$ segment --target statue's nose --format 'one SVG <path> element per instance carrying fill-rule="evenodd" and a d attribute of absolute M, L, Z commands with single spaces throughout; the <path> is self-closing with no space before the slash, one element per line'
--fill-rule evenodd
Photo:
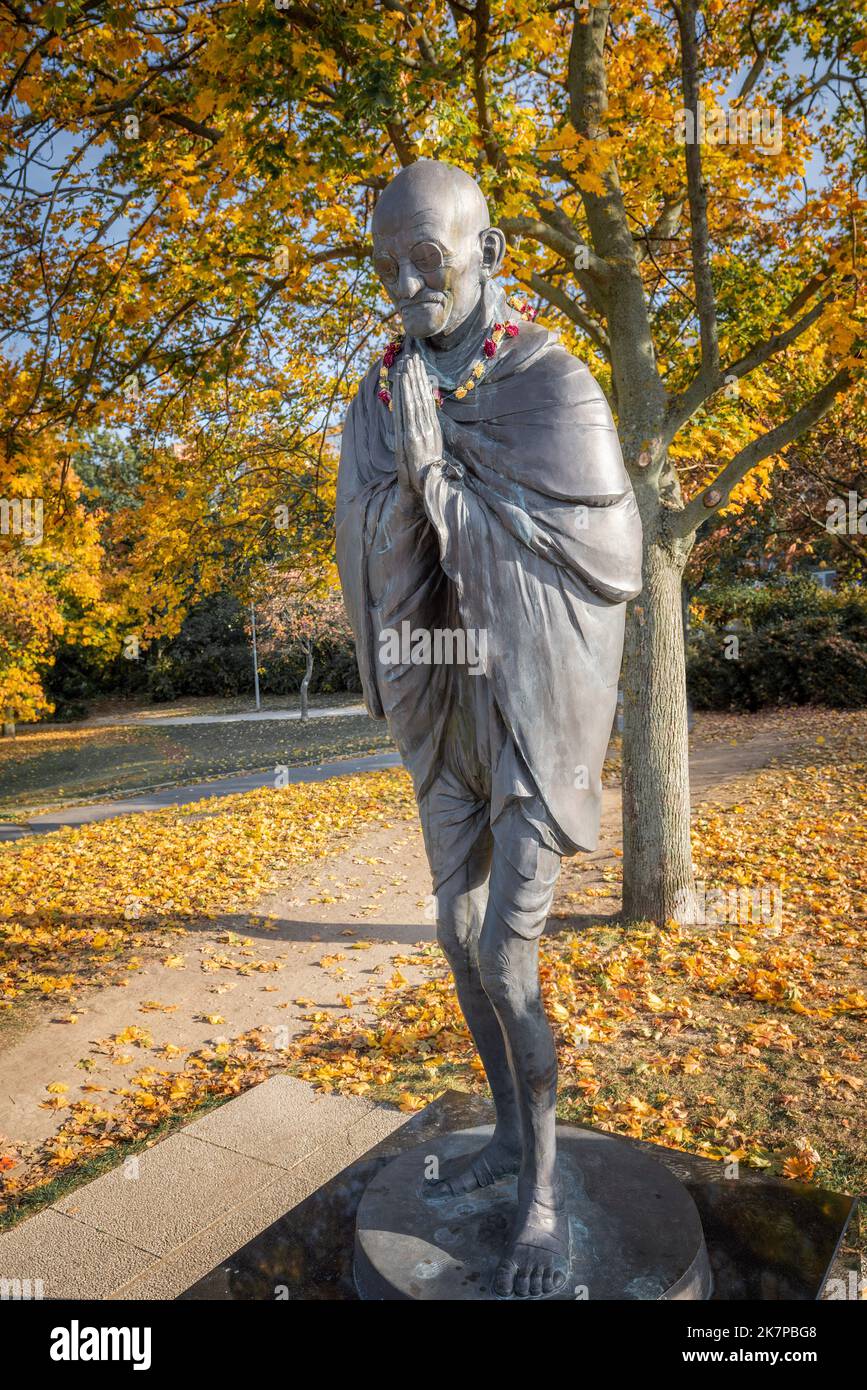
<path fill-rule="evenodd" d="M 402 305 L 416 296 L 424 286 L 424 281 L 414 264 L 409 260 L 401 261 L 397 290 L 397 298 Z"/>

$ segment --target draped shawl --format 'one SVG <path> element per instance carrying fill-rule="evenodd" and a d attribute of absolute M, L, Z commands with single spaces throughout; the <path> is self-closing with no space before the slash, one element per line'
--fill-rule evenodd
<path fill-rule="evenodd" d="M 421 498 L 398 488 L 394 455 L 394 417 L 377 397 L 379 362 L 369 369 L 349 410 L 343 435 L 337 493 L 337 559 L 367 706 L 373 717 L 385 717 L 421 797 L 441 768 L 446 741 L 478 702 L 467 699 L 467 680 L 488 680 L 499 714 L 557 829 L 574 847 L 595 848 L 598 832 L 602 765 L 612 725 L 622 650 L 625 602 L 641 589 L 641 530 L 639 516 L 607 402 L 589 370 L 541 326 L 521 323 L 518 337 L 504 338 L 479 385 L 462 400 L 447 395 L 439 413 L 444 435 L 444 465 L 428 470 Z M 416 630 L 461 626 L 487 633 L 486 673 L 475 678 L 448 666 L 382 665 L 378 659 L 379 634 L 406 621 Z M 473 334 L 466 346 L 443 356 L 407 338 L 402 351 L 420 350 L 431 376 L 451 390 L 481 345 Z M 498 291 L 489 286 L 479 310 L 488 324 L 518 320 Z"/>

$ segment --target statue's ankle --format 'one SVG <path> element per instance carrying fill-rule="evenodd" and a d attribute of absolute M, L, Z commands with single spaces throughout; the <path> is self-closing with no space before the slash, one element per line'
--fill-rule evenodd
<path fill-rule="evenodd" d="M 519 1196 L 529 1202 L 555 1211 L 561 1209 L 564 1201 L 563 1186 L 557 1177 L 553 1182 L 543 1183 L 538 1181 L 531 1175 L 522 1175 L 519 1181 Z"/>

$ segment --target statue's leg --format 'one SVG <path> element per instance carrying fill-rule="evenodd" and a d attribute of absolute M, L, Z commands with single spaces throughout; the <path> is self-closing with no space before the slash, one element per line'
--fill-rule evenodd
<path fill-rule="evenodd" d="M 555 1116 L 557 1071 L 556 1049 L 542 1003 L 538 962 L 539 940 L 549 912 L 560 865 L 559 855 L 540 843 L 531 843 L 530 878 L 516 868 L 510 858 L 522 859 L 511 844 L 508 858 L 501 843 L 495 845 L 487 908 L 479 948 L 480 977 L 501 1025 L 514 1078 L 522 1129 L 523 1159 L 519 1175 L 518 1208 L 513 1230 L 493 1282 L 498 1295 L 538 1296 L 554 1292 L 567 1279 L 569 1260 L 568 1220 L 556 1166 Z"/>
<path fill-rule="evenodd" d="M 521 1123 L 502 1029 L 480 979 L 478 957 L 479 942 L 487 901 L 493 838 L 486 827 L 478 838 L 470 855 L 439 887 L 436 894 L 438 939 L 454 974 L 459 1003 L 483 1063 L 497 1111 L 494 1134 L 488 1144 L 474 1156 L 455 1161 L 426 1186 L 429 1197 L 459 1196 L 512 1175 L 519 1171 L 522 1150 Z"/>

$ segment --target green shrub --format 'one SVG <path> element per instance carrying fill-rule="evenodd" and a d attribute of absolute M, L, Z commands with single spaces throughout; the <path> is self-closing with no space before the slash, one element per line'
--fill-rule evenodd
<path fill-rule="evenodd" d="M 844 586 L 837 590 L 825 589 L 808 576 L 798 575 L 784 582 L 779 581 L 755 586 L 747 584 L 707 585 L 697 591 L 692 600 L 693 612 L 702 611 L 704 620 L 694 620 L 698 626 L 722 627 L 737 620 L 754 629 L 775 625 L 780 622 L 827 614 L 844 623 L 867 625 L 867 590 L 857 586 Z"/>
<path fill-rule="evenodd" d="M 218 696 L 251 695 L 253 690 L 252 648 L 247 624 L 249 611 L 235 600 L 223 595 L 202 600 L 187 616 L 177 637 L 163 647 L 159 654 L 148 653 L 148 690 L 154 700 L 164 701 L 196 695 Z M 300 643 L 273 639 L 260 630 L 258 656 L 261 693 L 277 697 L 298 693 L 305 673 L 305 656 Z M 314 643 L 314 665 L 309 694 L 361 691 L 353 645 L 348 639 L 324 637 Z"/>
<path fill-rule="evenodd" d="M 691 699 L 696 708 L 754 710 L 766 706 L 815 703 L 837 708 L 858 708 L 867 706 L 867 654 L 863 640 L 863 623 L 847 621 L 845 629 L 840 611 L 820 613 L 764 625 L 737 633 L 738 643 L 737 659 L 727 656 L 727 633 L 708 629 L 694 636 L 688 649 L 687 678 Z"/>
<path fill-rule="evenodd" d="M 340 692 L 360 692 L 361 688 L 353 643 L 347 641 L 324 638 L 314 643 L 314 666 L 309 690 L 311 694 L 328 694 Z M 299 643 L 286 643 L 263 655 L 260 662 L 262 670 L 261 679 L 263 692 L 272 695 L 296 694 L 299 690 L 306 666 L 304 653 Z"/>
<path fill-rule="evenodd" d="M 151 648 L 144 655 L 147 678 L 147 690 L 153 700 L 159 702 L 195 695 L 230 696 L 248 692 L 252 687 L 252 653 L 246 629 L 246 612 L 242 605 L 229 596 L 215 595 L 204 599 L 187 613 L 177 637 L 158 648 Z"/>

